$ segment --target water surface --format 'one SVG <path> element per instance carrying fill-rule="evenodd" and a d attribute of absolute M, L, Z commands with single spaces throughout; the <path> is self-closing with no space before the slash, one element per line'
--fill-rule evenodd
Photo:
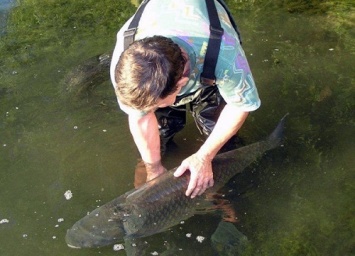
<path fill-rule="evenodd" d="M 77 220 L 96 207 L 133 188 L 134 172 L 138 154 L 128 129 L 127 118 L 117 107 L 111 84 L 107 81 L 86 92 L 75 95 L 67 92 L 62 82 L 68 72 L 94 55 L 113 50 L 117 30 L 135 9 L 129 2 L 105 0 L 101 2 L 91 1 L 23 1 L 21 5 L 13 9 L 6 33 L 0 40 L 0 179 L 0 255 L 125 255 L 125 251 L 115 252 L 111 246 L 99 249 L 74 250 L 67 247 L 64 240 L 66 230 Z M 285 113 L 289 112 L 284 146 L 267 154 L 263 158 L 234 179 L 225 190 L 237 214 L 238 221 L 234 226 L 249 239 L 243 255 L 352 255 L 354 251 L 354 125 L 354 18 L 351 5 L 332 4 L 334 12 L 290 11 L 290 6 L 271 7 L 262 3 L 247 2 L 243 5 L 233 4 L 233 12 L 242 33 L 244 45 L 262 100 L 262 108 L 251 114 L 240 133 L 246 144 L 266 137 Z M 147 253 L 170 251 L 171 255 L 214 255 L 211 243 L 211 236 L 221 218 L 218 213 L 195 217 L 163 233 L 147 238 Z M 177 146 L 163 160 L 169 168 L 177 165 L 183 158 L 198 149 L 202 139 L 190 117 L 188 125 L 175 139 Z M 69 189 L 74 196 L 68 201 L 63 194 Z M 206 239 L 201 243 L 197 241 L 198 235 Z"/>

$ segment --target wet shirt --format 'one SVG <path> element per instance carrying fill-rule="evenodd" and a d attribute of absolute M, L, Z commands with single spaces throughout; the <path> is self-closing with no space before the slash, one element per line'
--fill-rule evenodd
<path fill-rule="evenodd" d="M 191 63 L 189 80 L 187 84 L 183 87 L 178 96 L 182 96 L 190 94 L 202 88 L 200 81 L 200 74 L 202 73 L 204 60 L 209 38 L 210 31 L 209 29 L 210 23 L 205 2 L 206 1 L 186 0 L 173 1 L 169 0 L 151 0 L 147 5 L 141 17 L 135 39 L 136 40 L 157 35 L 164 36 L 170 38 L 187 52 Z M 230 22 L 228 15 L 219 3 L 215 1 L 221 25 L 224 30 L 220 51 L 215 72 L 218 88 L 222 96 L 227 103 L 234 105 L 244 111 L 255 111 L 260 105 L 260 101 L 253 77 L 251 72 L 244 52 L 241 46 L 236 32 Z M 117 43 L 113 54 L 111 66 L 111 80 L 115 87 L 114 71 L 120 56 L 123 51 L 123 45 L 124 39 L 123 34 L 131 21 L 132 17 L 120 30 L 117 35 Z M 129 114 L 135 114 L 144 115 L 144 112 L 130 108 L 122 104 L 118 101 L 122 110 Z"/>

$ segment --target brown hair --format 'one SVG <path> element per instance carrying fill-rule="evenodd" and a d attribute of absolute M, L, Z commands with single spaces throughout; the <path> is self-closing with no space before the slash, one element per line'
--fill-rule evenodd
<path fill-rule="evenodd" d="M 156 104 L 158 99 L 163 99 L 177 90 L 176 84 L 182 76 L 185 63 L 181 50 L 178 45 L 174 43 L 171 39 L 161 36 L 153 36 L 133 42 L 121 55 L 115 70 L 115 79 L 116 83 L 115 90 L 117 96 L 122 103 L 130 107 L 141 110 L 147 110 L 151 108 Z"/>

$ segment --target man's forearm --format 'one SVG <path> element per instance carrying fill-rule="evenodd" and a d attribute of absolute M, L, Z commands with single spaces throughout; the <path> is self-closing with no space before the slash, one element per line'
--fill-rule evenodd
<path fill-rule="evenodd" d="M 240 111 L 235 107 L 227 104 L 222 111 L 218 120 L 212 132 L 205 142 L 198 151 L 197 154 L 201 159 L 212 160 L 218 152 L 223 146 L 232 136 L 236 134 L 241 127 L 248 116 L 249 112 Z"/>
<path fill-rule="evenodd" d="M 155 163 L 161 159 L 160 150 L 160 142 L 158 124 L 154 113 L 152 112 L 142 117 L 129 117 L 129 127 L 135 142 L 140 153 L 143 161 L 147 163 Z"/>

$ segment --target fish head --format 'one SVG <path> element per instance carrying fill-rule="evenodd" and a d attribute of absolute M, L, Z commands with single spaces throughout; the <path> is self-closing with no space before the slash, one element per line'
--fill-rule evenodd
<path fill-rule="evenodd" d="M 103 206 L 98 208 L 78 221 L 69 229 L 67 231 L 65 239 L 68 246 L 72 248 L 95 248 L 104 246 L 112 244 L 118 241 L 123 241 L 125 236 L 125 231 L 123 225 L 124 220 L 125 216 L 124 210 L 119 207 L 110 208 Z"/>

